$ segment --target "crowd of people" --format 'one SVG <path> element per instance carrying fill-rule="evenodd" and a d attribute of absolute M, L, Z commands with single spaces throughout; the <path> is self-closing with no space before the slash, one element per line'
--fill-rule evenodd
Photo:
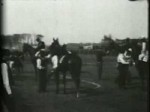
<path fill-rule="evenodd" d="M 128 84 L 131 82 L 131 75 L 130 68 L 131 66 L 135 66 L 136 69 L 140 78 L 142 87 L 143 89 L 145 86 L 145 81 L 147 76 L 148 78 L 149 70 L 148 71 L 149 63 L 149 57 L 148 44 L 145 39 L 138 40 L 140 41 L 131 45 L 133 44 L 129 41 L 131 40 L 127 38 L 125 44 L 125 45 L 119 47 L 118 50 L 118 55 L 116 59 L 117 61 L 117 69 L 119 74 L 115 81 L 121 89 L 126 89 Z M 99 79 L 102 79 L 103 67 L 103 61 L 104 63 L 103 57 L 108 54 L 106 53 L 101 51 L 97 51 L 96 56 L 97 60 L 98 76 Z"/>
<path fill-rule="evenodd" d="M 116 80 L 116 81 L 118 84 L 119 88 L 121 88 L 125 89 L 126 87 L 126 85 L 130 78 L 130 74 L 129 67 L 134 64 L 137 65 L 139 76 L 141 76 L 142 84 L 144 84 L 144 76 L 149 73 L 148 70 L 149 56 L 148 51 L 145 46 L 145 44 L 143 41 L 142 46 L 141 52 L 138 56 L 138 62 L 134 62 L 133 58 L 132 57 L 132 48 L 130 48 L 130 46 L 120 50 L 117 57 L 117 68 L 119 72 L 119 74 Z M 15 112 L 15 108 L 13 100 L 13 95 L 12 88 L 14 84 L 13 78 L 12 75 L 12 62 L 13 58 L 11 56 L 10 52 L 7 50 L 3 50 L 1 56 L 0 55 L 1 66 L 0 85 L 0 95 L 1 102 L 0 103 L 0 108 L 2 112 L 3 112 L 3 104 L 5 104 L 9 111 L 10 112 Z M 37 46 L 35 55 L 36 59 L 36 65 L 38 72 L 39 87 L 38 90 L 39 93 L 44 92 L 46 92 L 47 80 L 47 73 L 48 59 L 51 58 L 51 60 L 53 67 L 54 72 L 55 70 L 58 66 L 58 60 L 61 64 L 61 60 L 62 60 L 64 55 L 71 53 L 68 51 L 67 50 L 65 45 L 63 46 L 62 55 L 63 56 L 59 57 L 59 54 L 53 53 L 55 54 L 47 54 L 45 51 L 45 43 L 39 38 L 37 38 L 38 46 Z M 100 79 L 102 78 L 103 58 L 106 54 L 101 52 L 97 52 L 96 57 L 97 57 L 98 69 L 98 78 Z"/>

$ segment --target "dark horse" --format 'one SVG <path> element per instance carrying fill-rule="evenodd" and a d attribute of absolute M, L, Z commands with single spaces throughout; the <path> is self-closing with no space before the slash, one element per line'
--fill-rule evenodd
<path fill-rule="evenodd" d="M 23 52 L 25 53 L 29 53 L 31 61 L 33 65 L 35 72 L 35 76 L 37 81 L 37 75 L 36 62 L 36 56 L 35 58 L 36 49 L 31 46 L 31 45 L 24 43 L 23 46 Z"/>
<path fill-rule="evenodd" d="M 74 81 L 76 89 L 77 97 L 79 97 L 80 80 L 81 69 L 82 63 L 81 58 L 75 53 L 68 54 L 65 48 L 59 44 L 58 39 L 53 39 L 53 42 L 49 48 L 50 50 L 50 52 L 52 56 L 56 55 L 58 56 L 58 60 L 62 60 L 60 64 L 60 62 L 58 62 L 58 66 L 54 71 L 55 78 L 56 82 L 56 93 L 59 93 L 59 77 L 61 73 L 63 76 L 64 89 L 64 93 L 66 93 L 66 74 L 68 71 L 71 75 L 73 81 Z M 63 59 L 60 58 L 64 57 L 63 58 Z"/>

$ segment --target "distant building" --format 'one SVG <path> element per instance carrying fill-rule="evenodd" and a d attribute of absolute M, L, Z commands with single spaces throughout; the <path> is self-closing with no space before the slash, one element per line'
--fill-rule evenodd
<path fill-rule="evenodd" d="M 85 45 L 84 44 L 83 49 L 88 50 L 92 50 L 93 49 L 93 45 L 91 44 L 89 45 Z"/>
<path fill-rule="evenodd" d="M 37 45 L 36 40 L 36 39 L 38 35 L 32 34 L 13 34 L 15 35 L 10 35 L 2 36 L 3 45 L 1 46 L 4 48 L 12 50 L 18 50 L 22 51 L 23 42 L 24 43 L 25 43 L 29 44 L 33 46 L 36 46 Z"/>

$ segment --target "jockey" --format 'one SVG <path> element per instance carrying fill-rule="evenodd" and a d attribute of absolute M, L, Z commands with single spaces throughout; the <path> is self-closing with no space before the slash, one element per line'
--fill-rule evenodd
<path fill-rule="evenodd" d="M 43 41 L 42 42 L 40 38 L 37 38 L 36 40 L 38 43 L 38 47 L 37 45 L 36 51 L 40 51 L 38 50 L 43 49 L 45 48 L 45 43 Z"/>
<path fill-rule="evenodd" d="M 39 37 L 35 40 L 38 42 L 38 45 L 36 49 L 35 57 L 37 57 L 41 49 L 45 49 L 45 43 L 42 41 L 41 40 Z"/>

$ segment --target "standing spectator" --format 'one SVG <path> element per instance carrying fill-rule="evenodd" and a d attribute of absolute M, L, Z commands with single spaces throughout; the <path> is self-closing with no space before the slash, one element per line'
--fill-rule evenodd
<path fill-rule="evenodd" d="M 46 92 L 47 78 L 47 58 L 45 58 L 46 54 L 45 56 L 45 51 L 41 50 L 39 54 L 39 56 L 37 60 L 37 66 L 39 78 L 38 77 L 39 81 L 39 90 L 37 91 L 42 92 Z"/>
<path fill-rule="evenodd" d="M 4 108 L 3 106 L 4 104 L 7 108 L 9 112 L 15 112 L 15 108 L 13 99 L 12 88 L 11 83 L 11 79 L 10 75 L 11 77 L 11 72 L 9 72 L 9 66 L 7 62 L 9 55 L 7 51 L 6 50 L 2 50 L 2 55 L 0 56 L 1 66 L 0 81 L 0 100 L 1 98 L 0 105 L 0 112 L 4 112 Z"/>
<path fill-rule="evenodd" d="M 142 87 L 144 90 L 145 82 L 145 78 L 146 80 L 149 74 L 149 54 L 148 50 L 144 50 L 146 51 L 141 51 L 141 53 L 138 58 L 138 72 L 141 79 Z"/>
<path fill-rule="evenodd" d="M 120 88 L 124 88 L 125 90 L 126 86 L 126 83 L 130 72 L 129 71 L 129 66 L 131 62 L 132 61 L 128 58 L 130 57 L 125 56 L 128 55 L 126 54 L 131 55 L 131 49 L 129 49 L 126 51 L 125 52 L 122 48 L 120 52 L 118 55 L 117 60 L 118 66 L 117 66 L 119 73 L 118 79 L 117 79 L 119 87 Z"/>
<path fill-rule="evenodd" d="M 102 78 L 102 74 L 103 64 L 103 56 L 105 56 L 105 53 L 102 51 L 97 51 L 96 54 L 97 63 L 98 69 L 98 78 L 101 79 Z"/>

